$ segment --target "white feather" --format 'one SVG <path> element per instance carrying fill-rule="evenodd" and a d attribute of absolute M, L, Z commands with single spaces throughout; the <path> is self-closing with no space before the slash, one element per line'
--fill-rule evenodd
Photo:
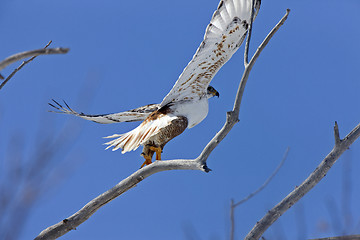
<path fill-rule="evenodd" d="M 241 44 L 247 32 L 247 27 L 250 22 L 251 8 L 251 0 L 222 0 L 214 13 L 209 25 L 207 26 L 203 41 L 191 60 L 179 77 L 172 89 L 163 100 L 159 107 L 172 103 L 171 108 L 173 114 L 164 115 L 152 121 L 145 121 L 133 130 L 124 134 L 116 134 L 106 138 L 117 138 L 104 144 L 110 145 L 107 148 L 113 147 L 113 151 L 122 148 L 122 153 L 137 149 L 141 145 L 145 144 L 152 137 L 158 133 L 161 128 L 165 127 L 178 116 L 183 116 L 187 118 L 188 122 L 188 129 L 200 123 L 206 117 L 208 112 L 207 87 L 212 79 L 218 71 L 232 56 L 237 50 Z"/>
<path fill-rule="evenodd" d="M 247 32 L 247 27 L 250 22 L 251 10 L 251 0 L 222 0 L 213 15 L 209 25 L 206 29 L 203 42 L 200 45 L 192 59 L 181 74 L 170 92 L 166 95 L 161 104 L 162 107 L 171 102 L 176 102 L 188 99 L 193 99 L 198 98 L 205 93 L 208 86 L 212 79 L 218 71 L 232 56 L 237 50 L 241 44 Z"/>
<path fill-rule="evenodd" d="M 106 149 L 113 147 L 112 151 L 118 150 L 119 148 L 123 149 L 121 153 L 125 153 L 130 151 L 135 150 L 141 145 L 148 141 L 151 137 L 157 134 L 161 128 L 168 126 L 169 123 L 177 117 L 173 115 L 162 115 L 161 117 L 151 121 L 146 121 L 141 124 L 136 128 L 131 131 L 123 134 L 115 134 L 104 138 L 112 138 L 116 137 L 117 138 L 104 144 L 109 145 Z"/>

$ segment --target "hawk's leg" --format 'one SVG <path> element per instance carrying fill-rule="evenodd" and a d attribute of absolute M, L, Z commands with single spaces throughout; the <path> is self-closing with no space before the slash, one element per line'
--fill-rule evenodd
<path fill-rule="evenodd" d="M 147 155 L 143 155 L 143 156 L 145 159 L 144 163 L 142 164 L 140 168 L 145 167 L 143 166 L 148 165 L 152 163 L 152 154 L 151 156 Z"/>
<path fill-rule="evenodd" d="M 161 149 L 161 147 L 157 147 L 151 146 L 148 148 L 152 151 L 156 152 L 156 160 L 161 160 L 162 147 Z"/>

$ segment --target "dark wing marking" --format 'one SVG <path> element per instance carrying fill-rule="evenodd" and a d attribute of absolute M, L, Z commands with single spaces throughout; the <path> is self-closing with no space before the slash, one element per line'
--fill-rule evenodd
<path fill-rule="evenodd" d="M 160 104 L 151 104 L 134 109 L 123 112 L 118 113 L 106 114 L 91 115 L 85 114 L 81 112 L 79 113 L 70 108 L 68 104 L 64 100 L 65 107 L 53 99 L 53 103 L 48 103 L 49 105 L 58 110 L 59 111 L 49 111 L 52 112 L 69 114 L 83 118 L 83 119 L 92 121 L 98 123 L 107 124 L 112 123 L 125 122 L 142 121 L 146 119 L 148 115 L 149 115 L 156 110 L 159 109 Z"/>
<path fill-rule="evenodd" d="M 209 25 L 207 26 L 203 40 L 192 59 L 181 74 L 172 89 L 163 100 L 160 106 L 164 106 L 169 103 L 185 100 L 197 99 L 205 94 L 208 86 L 211 81 L 220 68 L 227 62 L 238 49 L 242 43 L 246 35 L 248 27 L 250 23 L 251 9 L 251 0 L 222 0 L 213 15 Z M 255 3 L 256 15 L 260 6 L 260 0 Z"/>

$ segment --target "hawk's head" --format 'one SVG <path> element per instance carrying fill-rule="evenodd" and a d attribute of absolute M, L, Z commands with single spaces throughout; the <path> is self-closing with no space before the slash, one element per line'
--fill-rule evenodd
<path fill-rule="evenodd" d="M 214 87 L 210 86 L 208 86 L 207 91 L 207 97 L 210 98 L 215 96 L 219 97 L 219 92 L 217 90 L 216 91 Z"/>

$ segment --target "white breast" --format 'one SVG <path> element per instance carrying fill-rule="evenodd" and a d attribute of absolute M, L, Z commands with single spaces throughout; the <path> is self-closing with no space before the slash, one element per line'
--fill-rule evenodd
<path fill-rule="evenodd" d="M 179 103 L 172 106 L 171 107 L 172 111 L 173 109 L 173 114 L 177 116 L 185 116 L 188 120 L 188 128 L 191 128 L 198 124 L 207 116 L 208 112 L 208 99 L 205 97 L 202 98 L 198 100 L 196 100 L 179 102 Z"/>

